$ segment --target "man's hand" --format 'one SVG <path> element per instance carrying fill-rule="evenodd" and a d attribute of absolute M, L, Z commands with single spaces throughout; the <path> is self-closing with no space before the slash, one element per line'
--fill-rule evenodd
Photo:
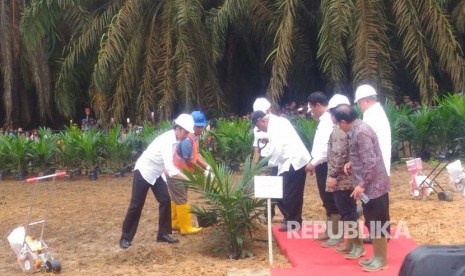
<path fill-rule="evenodd" d="M 313 175 L 315 171 L 315 167 L 309 162 L 306 167 L 306 171 L 309 173 L 311 174 L 309 175 Z"/>
<path fill-rule="evenodd" d="M 358 185 L 357 185 L 354 190 L 351 194 L 350 196 L 356 200 L 360 198 L 362 193 L 363 193 L 365 189 Z"/>
<path fill-rule="evenodd" d="M 336 187 L 337 183 L 337 178 L 329 177 L 327 179 L 326 186 L 330 191 L 334 191 Z"/>
<path fill-rule="evenodd" d="M 349 162 L 345 164 L 344 167 L 344 172 L 346 175 L 350 175 L 351 174 L 352 166 L 351 162 Z"/>

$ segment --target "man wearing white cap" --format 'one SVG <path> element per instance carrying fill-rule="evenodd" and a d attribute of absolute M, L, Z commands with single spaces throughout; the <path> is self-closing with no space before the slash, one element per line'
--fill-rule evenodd
<path fill-rule="evenodd" d="M 365 84 L 358 87 L 355 93 L 354 103 L 358 105 L 363 114 L 363 121 L 373 129 L 378 139 L 387 175 L 390 176 L 391 156 L 391 130 L 389 121 L 384 110 L 378 100 L 376 90 L 371 85 Z M 369 237 L 364 239 L 364 243 L 371 243 L 371 238 Z M 388 231 L 390 231 L 389 227 Z"/>
<path fill-rule="evenodd" d="M 391 155 L 391 130 L 389 121 L 383 108 L 379 102 L 378 102 L 376 90 L 370 85 L 365 84 L 358 87 L 355 93 L 354 103 L 358 105 L 363 114 L 363 121 L 369 125 L 375 132 L 377 136 L 380 145 L 384 163 L 388 176 L 390 175 Z"/>
<path fill-rule="evenodd" d="M 135 165 L 131 200 L 123 225 L 121 238 L 119 244 L 122 249 L 129 248 L 136 233 L 148 190 L 151 189 L 156 199 L 159 203 L 159 226 L 157 238 L 157 242 L 177 243 L 179 240 L 169 235 L 172 233 L 170 197 L 166 183 L 166 177 L 182 178 L 187 179 L 185 175 L 177 169 L 173 163 L 173 156 L 176 145 L 187 137 L 188 133 L 194 133 L 194 118 L 189 114 L 181 114 L 176 119 L 174 128 L 166 132 L 157 137 L 147 148 L 138 159 Z"/>

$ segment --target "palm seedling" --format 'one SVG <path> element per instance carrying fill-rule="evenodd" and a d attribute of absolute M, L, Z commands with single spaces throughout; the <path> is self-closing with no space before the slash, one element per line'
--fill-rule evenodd
<path fill-rule="evenodd" d="M 87 169 L 88 175 L 90 180 L 97 180 L 97 174 L 96 170 L 98 163 L 102 156 L 101 136 L 102 136 L 100 132 L 94 129 L 88 129 L 88 130 L 81 132 L 81 134 L 78 138 L 76 146 L 77 154 L 82 166 Z"/>
<path fill-rule="evenodd" d="M 32 154 L 32 148 L 31 141 L 24 136 L 15 136 L 9 138 L 6 145 L 6 149 L 9 153 L 10 159 L 14 168 L 16 169 L 17 175 L 17 180 L 23 180 L 27 174 L 27 168 L 31 160 Z"/>
<path fill-rule="evenodd" d="M 239 164 L 243 163 L 246 158 L 250 153 L 252 149 L 253 137 L 251 126 L 249 121 L 245 121 L 241 119 L 237 119 L 233 121 L 223 120 L 217 120 L 217 129 L 211 133 L 215 140 L 218 146 L 218 150 L 217 157 L 228 165 L 232 170 L 239 170 Z"/>
<path fill-rule="evenodd" d="M 57 146 L 58 150 L 62 165 L 66 169 L 69 176 L 71 178 L 76 174 L 80 174 L 81 167 L 80 166 L 80 160 L 78 154 L 78 142 L 80 138 L 81 131 L 78 127 L 74 126 L 65 126 L 65 131 L 61 132 L 58 136 Z"/>
<path fill-rule="evenodd" d="M 8 146 L 10 138 L 11 139 L 9 135 L 4 135 L 0 134 L 0 178 L 2 181 L 11 169 L 10 164 L 12 163 L 11 160 L 10 153 L 8 149 L 9 145 Z"/>
<path fill-rule="evenodd" d="M 422 108 L 414 111 L 410 114 L 406 115 L 401 115 L 399 119 L 399 123 L 402 128 L 403 134 L 408 141 L 410 141 L 411 145 L 415 151 L 417 156 L 421 157 L 424 160 L 428 160 L 431 156 L 431 146 L 437 144 L 436 137 L 438 126 L 436 112 L 423 104 Z"/>
<path fill-rule="evenodd" d="M 442 151 L 450 151 L 454 153 L 464 149 L 458 148 L 463 144 L 456 141 L 462 141 L 465 136 L 465 96 L 457 94 L 449 94 L 444 97 L 435 99 L 438 104 L 437 112 L 438 118 L 438 140 Z"/>
<path fill-rule="evenodd" d="M 312 146 L 314 137 L 316 131 L 317 123 L 315 120 L 309 120 L 305 118 L 302 118 L 298 117 L 294 122 L 294 126 L 301 139 L 309 152 L 312 150 Z"/>
<path fill-rule="evenodd" d="M 133 131 L 129 131 L 127 134 L 123 135 L 121 131 L 122 129 L 121 125 L 114 125 L 108 132 L 107 136 L 102 136 L 102 140 L 103 150 L 105 158 L 109 164 L 109 167 L 112 169 L 116 176 L 120 176 L 124 175 L 123 167 L 129 163 L 133 154 L 133 150 L 135 146 L 135 134 Z"/>
<path fill-rule="evenodd" d="M 39 134 L 41 138 L 37 141 L 33 141 L 31 144 L 32 148 L 32 164 L 33 168 L 37 168 L 42 175 L 46 173 L 46 170 L 51 168 L 55 163 L 58 152 L 57 142 L 58 140 L 58 136 L 52 133 L 51 129 L 41 128 L 39 130 Z"/>
<path fill-rule="evenodd" d="M 208 204 L 201 208 L 193 208 L 193 213 L 200 217 L 206 216 L 211 218 L 215 218 L 217 224 L 214 232 L 221 243 L 216 249 L 225 251 L 230 258 L 237 259 L 245 257 L 250 255 L 246 248 L 251 236 L 251 232 L 254 228 L 255 223 L 258 219 L 259 213 L 258 208 L 263 207 L 266 202 L 262 199 L 254 198 L 253 191 L 253 180 L 255 175 L 261 173 L 266 167 L 267 159 L 263 159 L 255 166 L 252 165 L 250 155 L 246 158 L 241 177 L 233 173 L 223 164 L 217 164 L 211 154 L 205 152 L 205 159 L 212 169 L 212 175 L 205 176 L 203 172 L 197 171 L 193 173 L 185 172 L 189 180 L 185 183 L 198 192 L 207 200 Z"/>

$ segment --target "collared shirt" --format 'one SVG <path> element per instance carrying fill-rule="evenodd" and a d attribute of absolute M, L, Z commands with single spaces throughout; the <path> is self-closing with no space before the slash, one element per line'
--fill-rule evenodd
<path fill-rule="evenodd" d="M 371 199 L 377 198 L 389 192 L 390 190 L 390 182 L 384 164 L 378 140 L 376 134 L 370 126 L 361 120 L 357 119 L 348 134 L 350 138 L 350 160 L 352 164 L 352 173 L 354 186 L 358 185 L 365 189 L 364 193 Z"/>
<path fill-rule="evenodd" d="M 329 112 L 326 111 L 320 116 L 318 125 L 315 134 L 312 147 L 311 156 L 312 157 L 311 164 L 315 167 L 322 163 L 327 162 L 327 150 L 329 138 L 333 130 L 334 124 L 332 120 Z"/>
<path fill-rule="evenodd" d="M 388 176 L 390 175 L 391 155 L 391 130 L 389 121 L 384 110 L 379 102 L 377 102 L 366 110 L 363 114 L 363 121 L 369 125 L 374 131 L 377 135 L 381 150 L 385 166 Z"/>
<path fill-rule="evenodd" d="M 310 155 L 308 151 L 290 121 L 285 118 L 276 116 L 270 116 L 269 118 L 267 131 L 269 139 L 270 154 L 269 165 L 278 167 L 278 176 L 284 172 L 289 171 L 291 164 L 295 170 L 300 169 L 310 161 Z"/>
<path fill-rule="evenodd" d="M 175 134 L 175 129 L 166 132 L 155 138 L 139 158 L 136 163 L 134 170 L 139 170 L 143 178 L 149 183 L 153 185 L 158 177 L 163 177 L 166 181 L 166 177 L 164 174 L 164 170 L 168 171 L 169 176 L 173 176 L 181 172 L 173 165 L 173 156 L 175 148 L 179 141 L 177 141 Z"/>
<path fill-rule="evenodd" d="M 354 188 L 352 180 L 350 176 L 345 175 L 344 170 L 344 165 L 350 161 L 349 156 L 350 151 L 349 146 L 349 138 L 348 134 L 343 131 L 336 125 L 334 125 L 333 130 L 330 136 L 328 144 L 328 153 L 327 157 L 328 163 L 328 176 L 336 179 L 337 183 L 335 189 L 332 191 L 353 190 Z M 327 187 L 326 191 L 330 192 Z"/>

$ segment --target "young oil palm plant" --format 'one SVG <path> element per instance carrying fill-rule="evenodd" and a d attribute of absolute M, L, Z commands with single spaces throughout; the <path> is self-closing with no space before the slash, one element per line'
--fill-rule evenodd
<path fill-rule="evenodd" d="M 86 169 L 90 180 L 97 180 L 97 174 L 96 169 L 99 161 L 102 157 L 102 148 L 101 133 L 94 129 L 88 129 L 88 130 L 81 132 L 81 134 L 78 138 L 76 145 L 77 155 L 82 165 Z"/>
<path fill-rule="evenodd" d="M 252 129 L 249 121 L 240 119 L 237 119 L 232 121 L 224 120 L 217 120 L 217 129 L 212 134 L 218 146 L 218 158 L 224 162 L 230 167 L 237 170 L 238 165 L 244 162 L 248 154 L 252 151 L 253 137 Z"/>
<path fill-rule="evenodd" d="M 303 118 L 298 117 L 294 122 L 294 126 L 296 130 L 306 147 L 309 152 L 311 152 L 312 148 L 313 141 L 316 130 L 317 125 L 317 121 L 316 120 Z"/>
<path fill-rule="evenodd" d="M 402 119 L 408 116 L 412 111 L 411 107 L 405 106 L 401 106 L 400 108 L 396 108 L 390 101 L 386 101 L 384 105 L 384 109 L 390 124 L 391 131 L 392 161 L 398 161 L 399 155 L 398 149 L 400 144 L 404 141 L 409 140 L 408 135 L 409 135 L 408 130 L 404 127 L 402 123 Z"/>
<path fill-rule="evenodd" d="M 32 160 L 31 158 L 33 168 L 37 168 L 40 174 L 45 174 L 46 170 L 51 168 L 55 163 L 58 152 L 57 143 L 58 139 L 58 135 L 52 133 L 51 129 L 43 128 L 39 128 L 39 134 L 41 138 L 37 141 L 33 141 L 31 144 L 32 148 Z"/>
<path fill-rule="evenodd" d="M 236 175 L 226 168 L 225 164 L 217 164 L 211 154 L 205 153 L 205 159 L 212 169 L 212 176 L 206 176 L 202 171 L 197 171 L 193 173 L 185 172 L 189 180 L 185 183 L 198 192 L 208 201 L 208 205 L 200 208 L 193 208 L 192 212 L 199 216 L 205 216 L 216 217 L 217 224 L 215 228 L 215 233 L 222 244 L 216 249 L 225 251 L 228 256 L 233 259 L 239 259 L 251 255 L 246 249 L 251 236 L 252 231 L 260 213 L 258 209 L 266 204 L 263 199 L 254 198 L 253 180 L 254 176 L 264 171 L 267 161 L 266 159 L 261 160 L 256 166 L 253 166 L 249 155 L 246 159 L 241 176 Z"/>
<path fill-rule="evenodd" d="M 80 174 L 80 170 L 81 170 L 79 157 L 77 153 L 78 151 L 78 144 L 79 138 L 81 134 L 81 130 L 75 126 L 65 126 L 65 131 L 61 132 L 58 136 L 57 146 L 59 153 L 59 158 L 63 167 L 67 170 L 68 175 L 72 178 L 76 174 Z"/>
<path fill-rule="evenodd" d="M 430 146 L 437 145 L 437 133 L 440 122 L 437 121 L 437 116 L 435 110 L 423 105 L 421 109 L 417 110 L 410 114 L 406 115 L 400 115 L 399 122 L 406 139 L 410 141 L 411 145 L 415 149 L 416 155 L 420 157 L 424 160 L 428 160 L 431 156 L 433 150 Z"/>
<path fill-rule="evenodd" d="M 438 131 L 438 138 L 442 151 L 446 151 L 450 150 L 454 153 L 456 151 L 455 147 L 459 145 L 456 140 L 465 137 L 465 96 L 456 94 L 449 94 L 444 97 L 440 98 L 438 97 L 435 99 L 438 105 L 437 109 L 438 123 L 439 130 Z"/>
<path fill-rule="evenodd" d="M 9 145 L 8 145 L 10 137 L 11 136 L 7 135 L 0 134 L 0 179 L 2 180 L 6 177 L 7 173 L 11 170 L 10 166 L 11 164 L 11 160 L 10 153 L 8 149 Z"/>
<path fill-rule="evenodd" d="M 131 162 L 131 158 L 134 153 L 135 145 L 135 133 L 131 131 L 124 135 L 122 135 L 122 129 L 121 125 L 115 125 L 108 131 L 107 135 L 103 135 L 102 138 L 103 154 L 105 159 L 108 163 L 110 168 L 116 175 L 124 175 L 124 171 L 123 168 Z"/>
<path fill-rule="evenodd" d="M 18 180 L 23 180 L 27 174 L 27 168 L 32 157 L 32 142 L 24 136 L 16 136 L 8 138 L 7 148 L 6 149 L 9 153 L 9 157 L 12 162 L 12 168 L 16 170 Z"/>

